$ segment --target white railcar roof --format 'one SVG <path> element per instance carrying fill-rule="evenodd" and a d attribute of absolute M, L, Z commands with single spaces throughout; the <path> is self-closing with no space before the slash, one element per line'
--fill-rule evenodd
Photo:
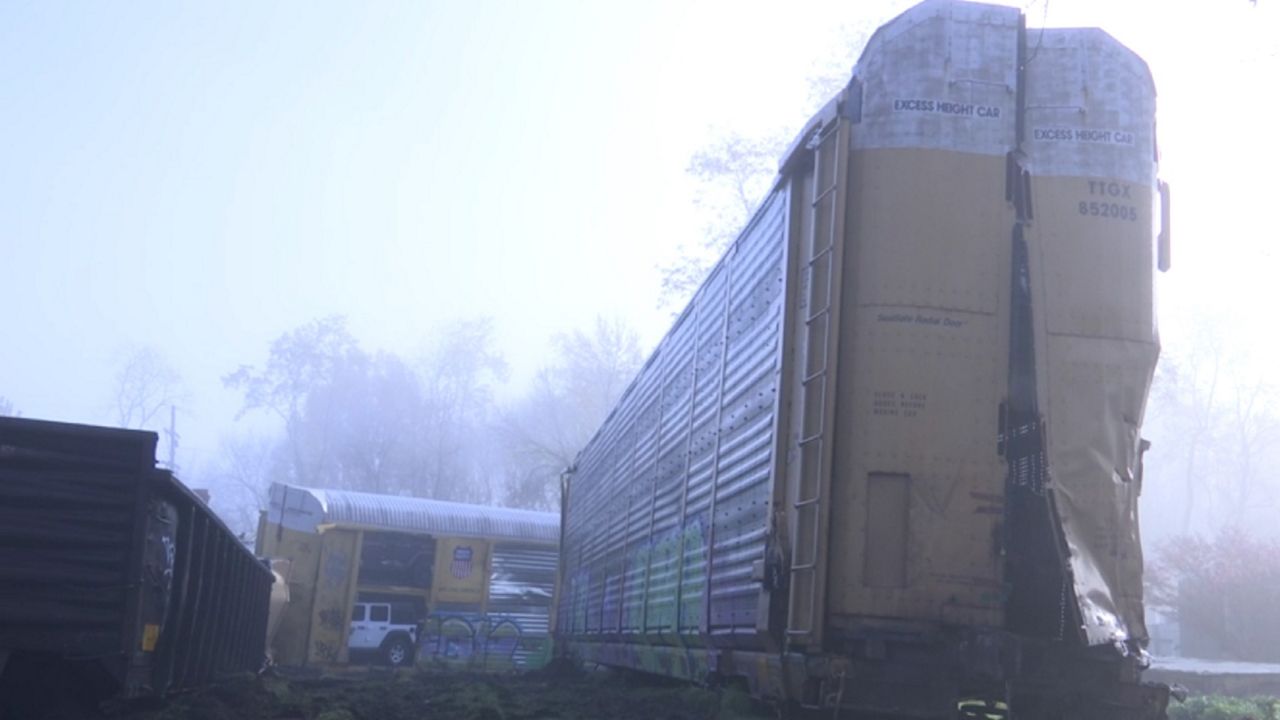
<path fill-rule="evenodd" d="M 556 544 L 559 539 L 559 515 L 555 513 L 343 490 L 312 488 L 274 482 L 270 491 L 270 506 L 267 520 L 295 530 L 312 531 L 323 525 L 357 526 L 368 529 L 421 533 L 452 537 L 474 537 Z"/>

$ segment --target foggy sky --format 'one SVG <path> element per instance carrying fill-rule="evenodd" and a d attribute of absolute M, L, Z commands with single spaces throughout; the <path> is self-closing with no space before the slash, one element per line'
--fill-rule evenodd
<path fill-rule="evenodd" d="M 219 379 L 241 364 L 263 363 L 271 338 L 317 317 L 341 312 L 367 348 L 414 354 L 450 318 L 492 315 L 517 388 L 543 361 L 551 334 L 587 325 L 597 313 L 626 318 L 653 344 L 666 329 L 668 314 L 658 308 L 659 265 L 700 230 L 685 169 L 691 153 L 720 128 L 750 133 L 776 127 L 797 128 L 807 109 L 805 80 L 842 45 L 838 32 L 874 28 L 910 2 L 753 4 L 719 3 L 474 2 L 432 3 L 4 3 L 0 12 L 0 303 L 6 310 L 0 357 L 0 390 L 26 417 L 107 423 L 115 367 L 132 346 L 154 345 L 169 358 L 190 389 L 181 417 L 184 466 L 200 467 L 232 425 L 239 399 Z M 1185 341 L 1190 315 L 1209 311 L 1262 356 L 1275 350 L 1271 195 L 1280 149 L 1274 130 L 1280 29 L 1275 3 L 1210 0 L 1179 4 L 1057 0 L 1025 6 L 1030 26 L 1102 26 L 1150 62 L 1157 84 L 1162 173 L 1174 190 L 1175 272 L 1159 280 L 1162 335 L 1166 349 Z"/>

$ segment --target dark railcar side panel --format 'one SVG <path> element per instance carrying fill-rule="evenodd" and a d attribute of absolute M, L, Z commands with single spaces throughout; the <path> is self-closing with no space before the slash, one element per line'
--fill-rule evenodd
<path fill-rule="evenodd" d="M 198 523 L 192 507 L 184 510 L 185 526 L 184 541 L 179 551 L 182 591 L 180 597 L 181 620 L 169 639 L 171 643 L 170 676 L 169 683 L 176 687 L 183 687 L 190 682 L 190 649 L 197 635 L 196 610 L 201 576 L 198 571 L 203 545 L 197 543 Z"/>
<path fill-rule="evenodd" d="M 155 433 L 0 417 L 0 588 L 0 648 L 63 665 L 68 673 L 85 673 L 85 679 L 112 678 L 103 696 L 129 697 L 155 695 L 208 682 L 222 673 L 259 669 L 264 656 L 265 632 L 272 575 L 197 497 L 168 472 L 154 468 Z M 8 666 L 25 660 L 15 654 Z"/>
<path fill-rule="evenodd" d="M 0 445 L 5 449 L 0 454 L 6 465 L 15 466 L 34 464 L 44 468 L 56 467 L 77 470 L 94 469 L 100 471 L 114 470 L 128 474 L 140 473 L 153 468 L 158 437 L 155 433 L 45 421 L 0 417 Z"/>
<path fill-rule="evenodd" d="M 210 536 L 208 522 L 202 518 L 198 522 L 198 534 L 201 550 L 195 612 L 196 632 L 193 642 L 189 649 L 189 674 L 186 684 L 198 684 L 203 678 L 208 676 L 208 661 L 210 649 L 210 639 L 214 631 L 213 625 L 210 621 L 212 597 L 212 586 L 216 579 L 216 569 L 217 549 L 216 540 Z"/>
<path fill-rule="evenodd" d="M 174 582 L 172 592 L 173 604 L 168 631 L 162 634 L 154 663 L 154 677 L 157 687 L 166 688 L 172 686 L 177 678 L 179 657 L 178 650 L 190 627 L 190 613 L 187 601 L 189 595 L 191 554 L 192 514 L 190 508 L 179 507 L 179 516 L 175 547 Z"/>

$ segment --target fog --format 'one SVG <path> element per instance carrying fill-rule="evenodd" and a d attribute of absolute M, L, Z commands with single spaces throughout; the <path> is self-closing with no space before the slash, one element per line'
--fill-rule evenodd
<path fill-rule="evenodd" d="M 291 418 L 250 397 L 251 379 L 266 377 L 273 341 L 335 317 L 365 369 L 404 364 L 421 414 L 441 397 L 442 352 L 462 331 L 487 356 L 484 372 L 457 385 L 483 392 L 485 411 L 459 427 L 477 457 L 492 442 L 548 449 L 525 434 L 586 370 L 567 365 L 573 343 L 613 337 L 620 377 L 661 337 L 675 309 L 662 279 L 725 216 L 688 165 L 697 153 L 729 135 L 766 139 L 790 135 L 815 107 L 815 90 L 853 65 L 861 37 L 909 3 L 810 2 L 787 7 L 730 3 L 488 3 L 342 4 L 7 3 L 0 8 L 0 301 L 7 310 L 0 362 L 0 410 L 31 417 L 167 430 L 174 406 L 175 464 L 188 483 L 237 500 L 228 521 L 247 529 L 253 508 L 235 479 L 270 477 L 275 443 Z M 1234 521 L 1268 535 L 1280 496 L 1280 411 L 1269 374 L 1274 356 L 1272 174 L 1280 162 L 1272 85 L 1280 73 L 1280 13 L 1268 2 L 1127 3 L 1064 0 L 1024 5 L 1030 26 L 1102 26 L 1149 61 L 1158 86 L 1161 174 L 1173 187 L 1174 268 L 1157 287 L 1164 360 L 1148 413 L 1144 529 L 1150 545 L 1184 532 L 1212 533 Z M 556 447 L 514 471 L 508 461 L 457 472 L 489 484 L 458 496 L 490 502 L 523 502 L 512 489 L 530 466 L 547 476 L 607 404 L 601 401 L 557 425 Z"/>

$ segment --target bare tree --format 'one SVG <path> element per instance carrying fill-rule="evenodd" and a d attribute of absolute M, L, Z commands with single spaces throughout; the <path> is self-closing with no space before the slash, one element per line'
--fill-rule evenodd
<path fill-rule="evenodd" d="M 22 413 L 15 411 L 15 410 L 12 402 L 3 396 L 0 396 L 0 417 L 6 416 L 15 417 L 20 417 Z"/>
<path fill-rule="evenodd" d="M 164 408 L 179 404 L 184 398 L 181 377 L 160 352 L 153 347 L 141 347 L 131 352 L 126 356 L 115 376 L 115 389 L 112 403 L 117 425 L 126 428 L 137 428 L 152 427 Z"/>
<path fill-rule="evenodd" d="M 621 322 L 598 318 L 591 333 L 577 331 L 556 337 L 556 355 L 554 363 L 541 371 L 526 394 L 505 413 L 500 426 L 507 447 L 508 503 L 547 510 L 555 507 L 560 473 L 567 469 L 601 424 L 639 368 L 641 357 L 636 333 Z"/>
<path fill-rule="evenodd" d="M 495 454 L 489 429 L 494 411 L 494 385 L 505 377 L 506 365 L 493 349 L 492 324 L 488 319 L 461 321 L 443 330 L 423 358 L 413 365 L 390 353 L 369 354 L 360 348 L 340 317 L 315 321 L 285 334 L 273 342 L 266 365 L 261 371 L 247 365 L 223 379 L 226 384 L 245 393 L 243 412 L 266 410 L 284 422 L 284 463 L 272 464 L 272 478 L 308 485 L 486 503 L 494 498 L 493 479 L 501 471 L 493 466 Z"/>
<path fill-rule="evenodd" d="M 1179 533 L 1192 533 L 1194 512 L 1200 502 L 1199 491 L 1214 463 L 1211 455 L 1217 446 L 1215 435 L 1219 432 L 1221 414 L 1219 388 L 1222 373 L 1220 348 L 1208 345 L 1206 353 L 1182 358 L 1166 357 L 1161 360 L 1156 373 L 1148 416 L 1152 419 L 1145 431 L 1157 438 L 1153 447 L 1156 451 L 1151 457 L 1155 477 L 1161 475 L 1160 469 L 1177 455 L 1177 469 L 1171 473 L 1180 478 L 1184 494 L 1180 517 Z"/>
<path fill-rule="evenodd" d="M 494 388 L 507 377 L 507 363 L 493 347 L 493 322 L 488 317 L 456 321 L 444 329 L 418 365 L 423 385 L 424 410 L 421 428 L 422 445 L 416 466 L 430 496 L 473 502 L 490 502 L 495 499 L 494 479 L 498 471 L 494 464 L 493 442 L 489 430 L 496 411 Z"/>
<path fill-rule="evenodd" d="M 256 533 L 259 510 L 267 506 L 269 486 L 273 478 L 281 476 L 281 463 L 288 462 L 282 451 L 285 446 L 275 436 L 254 432 L 223 436 L 220 445 L 221 451 L 215 464 L 207 474 L 210 493 L 210 504 L 231 528 L 243 537 L 251 537 Z"/>
<path fill-rule="evenodd" d="M 1274 454 L 1280 435 L 1280 422 L 1275 413 L 1275 388 L 1267 377 L 1246 375 L 1236 378 L 1232 385 L 1231 400 L 1226 413 L 1229 430 L 1224 439 L 1226 443 L 1225 453 L 1230 459 L 1229 470 L 1222 479 L 1229 485 L 1225 489 L 1229 497 L 1229 517 L 1238 521 L 1245 521 L 1259 509 L 1264 509 L 1268 515 L 1274 508 L 1277 474 L 1272 468 L 1276 467 Z M 1271 490 L 1271 497 L 1265 498 L 1259 496 Z M 1233 367 L 1238 372 L 1242 371 L 1241 365 Z"/>
<path fill-rule="evenodd" d="M 701 240 L 678 246 L 675 260 L 660 267 L 663 279 L 659 306 L 675 312 L 684 306 L 717 260 L 745 226 L 768 191 L 786 148 L 807 119 L 849 82 L 854 58 L 865 44 L 869 34 L 865 22 L 837 24 L 826 44 L 826 50 L 815 57 L 805 81 L 808 91 L 808 107 L 798 108 L 794 126 L 747 134 L 731 127 L 718 131 L 710 142 L 693 153 L 686 172 L 696 181 L 694 204 L 701 218 Z"/>
<path fill-rule="evenodd" d="M 1202 307 L 1189 310 L 1190 328 L 1184 339 L 1164 349 L 1154 380 L 1142 431 L 1154 442 L 1146 460 L 1149 491 L 1144 491 L 1144 506 L 1157 511 L 1147 515 L 1152 536 L 1214 532 L 1227 525 L 1242 524 L 1273 534 L 1267 519 L 1277 509 L 1280 498 L 1280 418 L 1276 408 L 1276 388 L 1270 378 L 1267 359 L 1255 356 L 1250 345 L 1232 341 L 1247 334 L 1232 327 L 1230 314 Z"/>
<path fill-rule="evenodd" d="M 332 416 L 325 408 L 307 407 L 319 388 L 332 384 L 341 366 L 360 354 L 357 343 L 346 327 L 345 317 L 331 316 L 304 325 L 282 335 L 272 343 L 265 367 L 260 370 L 247 364 L 223 378 L 224 386 L 244 392 L 244 402 L 239 417 L 251 411 L 264 410 L 277 416 L 283 422 L 292 464 L 291 481 L 310 484 L 318 472 L 315 461 L 327 454 L 331 428 L 328 421 Z M 304 433 L 302 424 L 310 414 L 313 425 Z"/>
<path fill-rule="evenodd" d="M 766 194 L 777 167 L 777 162 L 786 141 L 783 133 L 752 137 L 728 131 L 696 152 L 690 160 L 687 172 L 698 182 L 694 203 L 702 219 L 702 237 L 697 243 L 680 245 L 675 260 L 662 268 L 662 306 L 675 311 L 684 305 L 714 264 L 751 217 L 755 207 Z"/>
<path fill-rule="evenodd" d="M 415 371 L 397 356 L 388 353 L 352 355 L 329 384 L 316 389 L 309 401 L 304 431 L 328 427 L 330 438 L 324 449 L 320 471 L 325 484 L 332 487 L 350 487 L 380 493 L 423 493 L 422 483 L 411 468 L 415 455 L 426 440 L 420 426 L 424 410 L 423 385 Z"/>

